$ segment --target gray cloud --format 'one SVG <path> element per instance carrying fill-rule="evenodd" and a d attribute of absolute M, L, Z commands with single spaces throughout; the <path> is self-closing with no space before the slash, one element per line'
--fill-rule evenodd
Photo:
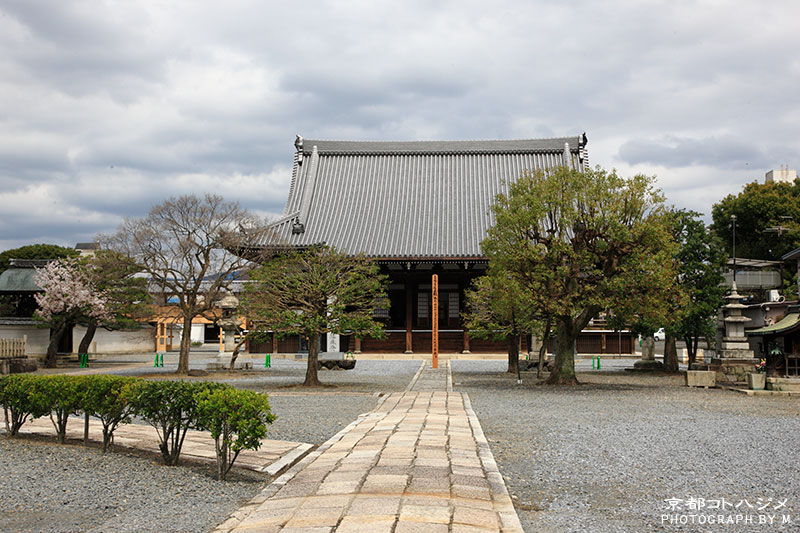
<path fill-rule="evenodd" d="M 701 138 L 692 138 L 668 136 L 653 140 L 632 140 L 625 143 L 620 147 L 618 158 L 631 165 L 648 164 L 670 168 L 677 167 L 706 166 L 723 169 L 740 168 L 745 165 L 755 168 L 765 168 L 771 164 L 770 157 L 750 141 L 743 139 L 730 137 L 720 138 L 711 137 Z"/>
<path fill-rule="evenodd" d="M 625 172 L 657 174 L 670 201 L 705 213 L 721 197 L 782 163 L 799 166 L 800 74 L 793 45 L 800 6 L 787 0 L 737 3 L 734 10 L 703 3 L 504 1 L 491 4 L 471 0 L 393 4 L 366 0 L 336 3 L 265 4 L 253 1 L 109 4 L 21 1 L 4 2 L 0 14 L 0 248 L 41 241 L 70 244 L 115 227 L 123 216 L 140 216 L 172 194 L 216 192 L 263 214 L 279 214 L 287 195 L 295 132 L 310 138 L 369 139 L 464 139 L 539 137 L 588 133 L 590 161 Z"/>

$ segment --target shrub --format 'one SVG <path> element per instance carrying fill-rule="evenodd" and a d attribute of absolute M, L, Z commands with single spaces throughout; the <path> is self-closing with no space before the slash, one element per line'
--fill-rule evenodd
<path fill-rule="evenodd" d="M 159 447 L 166 465 L 174 466 L 178 464 L 181 448 L 187 431 L 198 427 L 197 396 L 202 391 L 230 387 L 227 385 L 211 382 L 163 381 L 139 381 L 130 391 L 130 400 L 138 414 L 156 429 L 159 439 Z"/>
<path fill-rule="evenodd" d="M 0 396 L 6 415 L 6 428 L 11 436 L 17 435 L 19 430 L 28 418 L 34 419 L 49 414 L 51 407 L 48 397 L 44 392 L 41 384 L 43 377 L 38 375 L 11 375 L 3 378 L 0 382 Z"/>
<path fill-rule="evenodd" d="M 197 396 L 199 426 L 203 429 L 209 430 L 215 441 L 218 479 L 223 481 L 242 449 L 250 449 L 257 450 L 267 433 L 267 425 L 276 419 L 271 412 L 266 394 L 227 387 L 200 391 Z"/>
<path fill-rule="evenodd" d="M 52 375 L 52 376 L 42 376 L 39 382 L 41 393 L 45 395 L 50 406 L 50 411 L 49 415 L 61 443 L 66 441 L 66 429 L 69 416 L 83 410 L 84 404 L 85 376 Z"/>
<path fill-rule="evenodd" d="M 136 382 L 136 378 L 108 375 L 92 375 L 84 378 L 85 391 L 83 397 L 83 408 L 85 412 L 100 419 L 103 426 L 103 451 L 106 451 L 113 438 L 113 432 L 120 423 L 129 423 L 135 409 L 129 400 L 129 389 Z"/>

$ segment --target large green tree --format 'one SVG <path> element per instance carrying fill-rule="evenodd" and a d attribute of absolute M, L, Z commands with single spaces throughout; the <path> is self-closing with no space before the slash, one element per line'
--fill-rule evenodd
<path fill-rule="evenodd" d="M 654 178 L 639 175 L 626 179 L 599 168 L 582 171 L 562 167 L 546 172 L 527 173 L 509 184 L 509 193 L 498 195 L 492 208 L 496 221 L 482 245 L 484 252 L 497 266 L 511 275 L 536 307 L 539 315 L 553 317 L 556 343 L 554 365 L 548 383 L 577 384 L 574 366 L 574 345 L 579 334 L 600 311 L 625 305 L 644 308 L 651 303 L 651 294 L 669 286 L 672 279 L 674 242 L 671 236 L 661 194 L 654 187 Z"/>
<path fill-rule="evenodd" d="M 56 259 L 77 258 L 81 253 L 71 248 L 48 244 L 35 244 L 33 245 L 28 245 L 13 249 L 6 250 L 0 253 L 0 273 L 9 268 L 11 259 L 41 259 L 43 260 Z"/>
<path fill-rule="evenodd" d="M 252 272 L 241 299 L 241 311 L 260 328 L 281 335 L 300 334 L 308 339 L 309 354 L 304 386 L 320 386 L 317 369 L 320 336 L 326 333 L 381 337 L 383 332 L 382 324 L 374 319 L 374 309 L 379 306 L 389 306 L 385 291 L 386 278 L 380 274 L 378 266 L 372 261 L 362 256 L 349 256 L 326 246 L 316 246 L 306 250 L 281 254 L 262 267 Z"/>
<path fill-rule="evenodd" d="M 492 262 L 486 274 L 476 279 L 465 294 L 466 311 L 464 315 L 465 326 L 470 334 L 478 338 L 490 338 L 494 340 L 506 340 L 508 347 L 508 372 L 517 374 L 519 370 L 519 345 L 521 334 L 539 329 L 539 325 L 535 318 L 535 312 L 531 301 L 519 287 L 517 281 Z"/>
<path fill-rule="evenodd" d="M 736 215 L 736 257 L 765 260 L 780 260 L 783 254 L 800 247 L 800 179 L 792 183 L 777 182 L 763 183 L 752 182 L 746 185 L 738 195 L 729 195 L 713 206 L 711 231 L 722 242 L 729 257 L 733 255 L 732 229 L 732 216 Z M 783 270 L 782 289 L 788 298 L 794 298 L 797 290 L 796 269 L 788 268 Z"/>
<path fill-rule="evenodd" d="M 712 207 L 713 222 L 711 232 L 722 242 L 727 253 L 732 255 L 732 215 L 736 215 L 736 256 L 743 258 L 777 260 L 784 254 L 800 246 L 800 196 L 800 179 L 792 183 L 748 183 L 738 195 L 728 195 Z"/>
<path fill-rule="evenodd" d="M 723 297 L 727 289 L 722 274 L 727 258 L 722 242 L 709 230 L 701 219 L 700 213 L 683 210 L 677 210 L 672 213 L 672 225 L 673 237 L 679 246 L 676 256 L 679 266 L 676 281 L 677 286 L 684 296 L 682 303 L 675 311 L 673 321 L 666 328 L 668 334 L 681 338 L 686 342 L 690 365 L 695 363 L 699 339 L 713 337 L 715 332 L 717 313 L 723 303 Z"/>

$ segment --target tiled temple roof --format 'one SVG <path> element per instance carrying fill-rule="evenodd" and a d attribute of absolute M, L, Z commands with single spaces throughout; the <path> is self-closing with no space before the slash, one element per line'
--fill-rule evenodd
<path fill-rule="evenodd" d="M 377 142 L 308 140 L 298 137 L 291 187 L 283 217 L 274 223 L 277 241 L 283 245 L 298 246 L 325 243 L 345 252 L 355 254 L 360 252 L 372 257 L 385 259 L 438 258 L 481 258 L 480 244 L 494 220 L 489 211 L 496 194 L 508 191 L 505 181 L 517 179 L 526 170 L 532 171 L 566 165 L 582 169 L 588 168 L 585 134 L 575 137 L 523 140 Z"/>

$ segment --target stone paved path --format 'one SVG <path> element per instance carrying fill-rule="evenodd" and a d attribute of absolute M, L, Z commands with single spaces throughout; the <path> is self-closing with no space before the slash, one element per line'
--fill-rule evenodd
<path fill-rule="evenodd" d="M 311 444 L 286 441 L 268 440 L 264 439 L 258 451 L 242 450 L 234 466 L 275 475 L 296 462 L 311 448 Z M 159 453 L 158 438 L 155 430 L 151 425 L 137 424 L 122 424 L 114 431 L 114 445 L 118 446 Z M 189 430 L 186 435 L 181 453 L 181 458 L 212 462 L 216 462 L 215 442 L 208 432 Z M 25 423 L 19 432 L 55 436 L 55 431 L 50 419 L 42 417 Z M 67 427 L 67 439 L 83 440 L 84 418 L 70 417 Z M 90 419 L 89 437 L 91 441 L 102 443 L 102 425 L 99 421 Z"/>
<path fill-rule="evenodd" d="M 521 526 L 479 423 L 465 394 L 447 391 L 449 367 L 435 371 L 426 365 L 407 392 L 390 394 L 371 412 L 362 416 L 305 458 L 270 485 L 257 497 L 217 528 L 216 532 L 313 533 L 333 532 L 346 533 L 363 532 L 367 533 L 522 532 Z"/>
<path fill-rule="evenodd" d="M 414 377 L 407 390 L 418 392 L 423 391 L 443 391 L 452 392 L 452 382 L 450 360 L 445 361 L 439 361 L 438 368 L 433 369 L 431 361 L 423 361 L 419 373 Z"/>

